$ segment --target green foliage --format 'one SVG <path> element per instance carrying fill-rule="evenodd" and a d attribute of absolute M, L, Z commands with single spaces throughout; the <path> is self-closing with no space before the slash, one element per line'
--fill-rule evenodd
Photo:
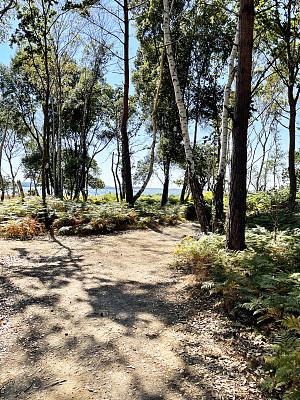
<path fill-rule="evenodd" d="M 286 200 L 288 197 L 288 191 L 284 189 L 279 191 L 273 191 L 252 193 L 248 194 L 247 201 L 247 225 L 249 228 L 253 228 L 257 226 L 262 226 L 270 231 L 284 230 L 288 231 L 296 228 L 300 226 L 300 215 L 297 211 L 293 213 L 287 212 L 287 207 Z"/>
<path fill-rule="evenodd" d="M 190 196 L 186 204 L 185 217 L 188 220 L 196 220 L 197 218 L 196 212 L 195 209 L 192 197 Z M 207 192 L 203 193 L 203 196 L 206 208 L 206 213 L 208 217 L 208 220 L 210 220 L 212 203 L 212 192 Z"/>
<path fill-rule="evenodd" d="M 273 356 L 268 358 L 268 361 L 275 370 L 275 376 L 271 388 L 283 388 L 284 392 L 282 399 L 285 400 L 296 400 L 300 398 L 300 339 L 290 332 L 285 330 L 279 332 L 275 340 L 273 348 L 274 354 Z"/>
<path fill-rule="evenodd" d="M 26 196 L 24 203 L 19 199 L 6 200 L 0 207 L 0 223 L 1 221 L 0 236 L 4 237 L 29 238 L 42 233 L 43 223 L 47 226 L 52 224 L 52 228 L 56 234 L 63 235 L 84 235 L 106 233 L 128 229 L 137 229 L 151 227 L 155 227 L 162 224 L 169 225 L 175 225 L 184 219 L 185 206 L 180 205 L 178 197 L 171 197 L 171 202 L 161 209 L 160 204 L 160 196 L 142 196 L 139 200 L 134 208 L 128 207 L 127 203 L 118 203 L 115 199 L 115 195 L 107 194 L 101 197 L 94 197 L 87 203 L 81 201 L 77 202 L 49 197 L 47 199 L 47 210 L 44 211 L 41 198 L 34 196 Z M 44 219 L 47 218 L 47 225 Z"/>
<path fill-rule="evenodd" d="M 299 338 L 300 330 L 300 229 L 290 227 L 289 231 L 279 231 L 276 242 L 272 233 L 264 227 L 258 227 L 253 229 L 248 229 L 246 236 L 247 249 L 240 252 L 226 251 L 225 246 L 225 236 L 218 235 L 201 236 L 198 241 L 191 238 L 185 238 L 176 250 L 178 264 L 193 271 L 202 285 L 202 289 L 219 296 L 223 299 L 224 308 L 232 319 L 238 319 L 245 324 L 254 326 L 265 334 L 274 333 L 281 324 L 287 330 L 278 332 L 273 349 L 274 355 L 267 360 L 275 372 L 272 380 L 264 382 L 264 390 L 279 390 L 285 400 L 299 399 L 300 393 L 300 342 Z M 268 220 L 272 219 L 269 214 Z"/>

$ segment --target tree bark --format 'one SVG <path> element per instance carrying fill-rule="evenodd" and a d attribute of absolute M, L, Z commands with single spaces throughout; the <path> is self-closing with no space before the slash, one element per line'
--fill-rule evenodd
<path fill-rule="evenodd" d="M 5 127 L 3 135 L 0 146 L 0 175 L 1 193 L 1 201 L 2 203 L 5 197 L 5 193 L 4 180 L 2 174 L 1 168 L 2 164 L 2 157 L 3 149 L 6 138 L 8 127 L 8 125 L 10 113 L 8 112 L 6 119 Z"/>
<path fill-rule="evenodd" d="M 239 22 L 237 25 L 235 37 L 229 60 L 227 82 L 225 87 L 223 103 L 222 120 L 221 148 L 220 153 L 218 171 L 213 191 L 214 219 L 214 224 L 220 221 L 224 221 L 224 206 L 223 202 L 224 192 L 224 183 L 226 168 L 227 154 L 228 132 L 229 128 L 228 126 L 229 102 L 231 93 L 231 89 L 235 74 L 235 60 L 237 53 L 238 44 L 239 38 Z"/>
<path fill-rule="evenodd" d="M 290 185 L 289 191 L 288 206 L 290 211 L 293 211 L 296 203 L 297 183 L 295 168 L 295 148 L 296 126 L 296 110 L 297 98 L 295 102 L 293 94 L 293 86 L 288 86 L 288 97 L 290 113 L 289 118 L 289 136 L 290 140 L 289 140 L 288 163 L 288 170 Z"/>
<path fill-rule="evenodd" d="M 141 195 L 144 191 L 148 184 L 153 173 L 153 169 L 155 157 L 156 135 L 157 131 L 156 116 L 157 109 L 160 90 L 162 84 L 163 72 L 164 47 L 161 53 L 160 73 L 159 80 L 156 93 L 154 100 L 152 114 L 152 123 L 153 135 L 151 148 L 150 155 L 150 161 L 149 170 L 147 176 L 140 189 L 134 196 L 134 200 L 133 198 L 134 204 L 136 201 Z"/>
<path fill-rule="evenodd" d="M 24 193 L 21 182 L 20 180 L 17 180 L 17 183 L 19 190 L 22 201 L 23 203 L 24 199 Z"/>
<path fill-rule="evenodd" d="M 188 187 L 188 169 L 186 168 L 184 176 L 183 185 L 181 192 L 180 199 L 180 203 L 183 204 L 184 204 L 186 200 L 185 199 L 185 194 Z"/>
<path fill-rule="evenodd" d="M 131 166 L 128 134 L 127 130 L 128 116 L 129 87 L 129 19 L 128 0 L 124 0 L 123 6 L 124 16 L 124 82 L 123 105 L 123 112 L 121 124 L 122 157 L 122 161 L 123 173 L 122 175 L 124 179 L 125 189 L 126 202 L 133 206 L 134 202 L 133 197 L 133 192 L 131 170 Z"/>
<path fill-rule="evenodd" d="M 253 38 L 254 16 L 254 4 L 253 0 L 240 0 L 239 31 L 239 40 L 238 63 L 234 120 L 232 134 L 231 180 L 230 184 L 229 205 L 229 209 L 227 225 L 226 239 L 227 249 L 240 250 L 246 249 L 245 248 L 246 193 L 247 194 L 246 184 L 247 172 L 247 136 L 248 124 L 251 96 L 251 78 L 252 60 Z"/>
<path fill-rule="evenodd" d="M 119 177 L 119 173 L 120 157 L 121 159 L 120 153 L 120 149 L 119 140 L 117 137 L 117 160 L 115 170 L 115 174 L 118 184 L 119 188 L 120 198 L 121 201 L 125 199 L 123 187 L 121 181 Z"/>
<path fill-rule="evenodd" d="M 60 62 L 58 58 L 58 55 L 56 55 L 57 70 L 58 78 L 58 122 L 57 145 L 57 182 L 58 190 L 57 194 L 59 198 L 63 199 L 63 185 L 62 162 L 62 88 L 61 75 Z"/>
<path fill-rule="evenodd" d="M 170 159 L 166 159 L 165 161 L 164 159 L 164 180 L 162 196 L 161 201 L 161 207 L 162 207 L 167 204 L 168 198 L 169 187 L 170 175 Z"/>
<path fill-rule="evenodd" d="M 115 189 L 116 199 L 118 203 L 119 201 L 119 199 L 118 190 L 116 177 L 114 169 L 114 153 L 112 153 L 112 159 L 111 170 L 113 177 Z"/>
<path fill-rule="evenodd" d="M 44 64 L 46 77 L 45 88 L 45 103 L 43 109 L 44 118 L 43 125 L 43 146 L 42 167 L 41 173 L 42 187 L 42 201 L 44 208 L 46 205 L 46 169 L 48 149 L 47 146 L 47 137 L 48 129 L 49 109 L 50 87 L 50 77 L 48 59 L 48 50 L 47 27 L 46 29 L 47 23 L 47 17 L 44 2 L 43 5 L 43 15 L 44 19 L 43 24 L 44 22 L 43 38 L 44 44 L 43 42 L 44 48 L 43 55 L 44 61 L 43 59 Z"/>
<path fill-rule="evenodd" d="M 189 181 L 194 203 L 197 216 L 200 226 L 201 232 L 207 233 L 208 227 L 208 223 L 205 211 L 205 205 L 204 203 L 202 189 L 198 181 L 195 171 L 195 166 L 192 148 L 190 142 L 186 111 L 179 82 L 177 70 L 172 48 L 172 42 L 170 30 L 170 21 L 169 0 L 163 0 L 164 10 L 164 19 L 163 23 L 164 37 L 164 42 L 166 50 L 171 78 L 173 84 L 176 101 L 179 113 L 180 120 L 186 158 L 189 176 Z"/>

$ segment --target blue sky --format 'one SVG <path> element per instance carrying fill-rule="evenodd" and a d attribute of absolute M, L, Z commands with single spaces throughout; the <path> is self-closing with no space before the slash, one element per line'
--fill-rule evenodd
<path fill-rule="evenodd" d="M 8 65 L 10 62 L 11 57 L 14 53 L 14 50 L 10 48 L 11 47 L 7 44 L 0 44 L 0 62 L 3 64 Z"/>
<path fill-rule="evenodd" d="M 113 179 L 111 171 L 111 152 L 115 149 L 109 148 L 99 155 L 97 159 L 98 164 L 102 171 L 101 178 L 105 181 L 106 185 L 113 186 Z M 0 44 L 0 62 L 7 65 L 10 63 L 10 57 L 14 54 L 14 50 L 10 48 L 9 44 Z M 288 130 L 282 128 L 281 133 L 281 141 L 282 149 L 286 151 L 288 150 L 289 141 L 288 136 Z M 108 76 L 108 82 L 112 85 L 118 84 L 118 85 L 122 84 L 122 75 L 109 73 Z M 161 183 L 157 178 L 153 178 L 148 187 L 161 187 Z M 135 54 L 137 46 L 137 41 L 133 38 L 131 51 L 133 56 Z M 297 133 L 296 142 L 296 148 L 298 151 L 300 144 L 299 135 L 299 128 Z M 3 166 L 3 170 L 8 173 L 9 169 L 7 164 L 4 159 Z M 174 171 L 174 179 L 176 179 L 182 174 L 177 172 L 179 171 Z M 138 159 L 143 157 L 143 153 L 134 157 L 136 158 L 135 163 Z M 22 180 L 22 174 L 20 171 L 18 178 Z M 178 187 L 174 184 L 171 184 L 171 187 Z M 20 161 L 16 159 L 16 164 Z M 299 121 L 299 115 L 297 120 Z M 131 87 L 132 90 L 132 84 Z"/>
<path fill-rule="evenodd" d="M 111 146 L 96 157 L 98 164 L 102 171 L 101 176 L 107 186 L 114 186 L 113 177 L 111 171 L 111 152 L 115 149 Z M 7 65 L 9 65 L 11 58 L 14 54 L 15 50 L 11 48 L 8 44 L 0 44 L 0 63 Z M 109 73 L 107 77 L 108 81 L 111 85 L 122 85 L 122 75 L 115 73 Z M 149 187 L 157 188 L 162 186 L 158 178 L 153 177 L 151 181 L 148 186 Z M 2 168 L 4 172 L 8 174 L 10 168 L 4 158 Z M 135 52 L 137 47 L 137 43 L 135 39 L 131 50 Z M 134 157 L 136 158 L 135 163 L 139 158 L 143 158 L 143 154 L 138 154 Z M 23 180 L 22 172 L 20 171 L 17 178 Z M 177 186 L 171 183 L 169 188 L 176 188 Z M 174 174 L 174 179 L 178 179 L 178 172 Z M 15 160 L 16 164 L 19 164 L 20 160 L 16 158 Z M 131 89 L 132 91 L 132 84 Z"/>

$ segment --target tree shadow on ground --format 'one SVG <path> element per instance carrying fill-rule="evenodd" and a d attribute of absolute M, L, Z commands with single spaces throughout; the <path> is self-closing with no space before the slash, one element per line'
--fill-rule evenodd
<path fill-rule="evenodd" d="M 39 399 L 42 393 L 48 399 L 99 399 L 126 400 L 130 398 L 142 400 L 199 399 L 207 400 L 221 398 L 214 390 L 214 378 L 207 376 L 218 369 L 218 375 L 228 377 L 231 370 L 222 369 L 216 360 L 215 364 L 200 355 L 182 353 L 186 335 L 184 325 L 192 316 L 195 310 L 190 307 L 189 297 L 177 296 L 176 280 L 152 283 L 121 279 L 112 276 L 112 271 L 95 270 L 92 275 L 89 266 L 83 266 L 73 249 L 56 240 L 56 245 L 64 249 L 65 254 L 49 257 L 41 256 L 29 257 L 26 246 L 13 249 L 23 258 L 28 258 L 29 264 L 11 267 L 7 275 L 2 277 L 2 288 L 1 299 L 7 302 L 3 310 L 8 318 L 14 316 L 22 319 L 22 328 L 11 347 L 18 353 L 12 366 L 19 364 L 19 371 L 8 376 L 2 383 L 1 395 L 3 399 Z M 235 395 L 236 399 L 259 399 L 250 395 Z M 208 375 L 200 375 L 194 366 L 201 367 Z M 69 286 L 75 289 L 66 296 Z"/>

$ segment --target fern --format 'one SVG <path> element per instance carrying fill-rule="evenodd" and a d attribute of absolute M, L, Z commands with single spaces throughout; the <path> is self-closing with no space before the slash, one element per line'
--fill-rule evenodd
<path fill-rule="evenodd" d="M 282 325 L 289 330 L 295 330 L 296 332 L 296 333 L 300 334 L 300 316 L 296 317 L 293 315 L 287 317 L 283 320 L 282 321 Z"/>
<path fill-rule="evenodd" d="M 275 388 L 284 387 L 284 392 L 283 399 L 288 400 L 300 399 L 300 339 L 288 331 L 280 331 L 275 339 L 273 348 L 274 356 L 268 358 L 270 365 L 275 369 L 274 384 Z M 299 328 L 299 318 L 288 317 L 283 320 L 283 325 L 287 325 L 289 329 Z"/>

